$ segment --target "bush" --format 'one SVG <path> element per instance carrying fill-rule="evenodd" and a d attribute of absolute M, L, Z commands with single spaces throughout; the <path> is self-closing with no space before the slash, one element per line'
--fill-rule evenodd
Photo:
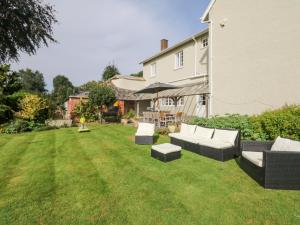
<path fill-rule="evenodd" d="M 262 134 L 256 130 L 254 125 L 251 121 L 251 118 L 248 116 L 243 116 L 235 114 L 234 115 L 218 116 L 217 116 L 210 118 L 196 118 L 194 119 L 189 123 L 201 126 L 216 128 L 227 128 L 238 129 L 241 131 L 241 135 L 242 139 L 251 140 L 255 140 L 264 139 Z"/>
<path fill-rule="evenodd" d="M 14 121 L 13 121 L 2 128 L 2 133 L 13 134 L 17 133 L 33 131 L 34 130 L 40 128 L 44 126 L 43 124 L 36 123 L 32 121 L 29 121 L 18 119 Z"/>
<path fill-rule="evenodd" d="M 258 116 L 251 117 L 251 120 L 257 130 L 261 132 L 265 135 L 265 139 L 269 140 L 273 140 L 279 136 L 289 138 L 295 140 L 300 140 L 300 106 L 286 106 L 282 108 L 272 111 L 268 111 Z"/>
<path fill-rule="evenodd" d="M 12 119 L 13 118 L 13 114 L 11 108 L 8 106 L 0 104 L 0 124 L 5 123 Z"/>
<path fill-rule="evenodd" d="M 188 123 L 192 124 L 215 128 L 226 128 L 239 129 L 241 132 L 242 139 L 247 140 L 273 140 L 277 137 L 280 136 L 288 138 L 295 140 L 300 140 L 300 106 L 285 106 L 285 107 L 272 111 L 268 111 L 259 115 L 255 116 L 230 115 L 222 116 L 217 116 L 210 118 L 195 118 Z"/>

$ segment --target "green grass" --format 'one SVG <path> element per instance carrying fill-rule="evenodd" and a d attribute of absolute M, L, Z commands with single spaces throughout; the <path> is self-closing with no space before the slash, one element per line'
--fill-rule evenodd
<path fill-rule="evenodd" d="M 300 224 L 300 191 L 286 191 L 264 190 L 241 170 L 234 160 L 222 163 L 185 151 L 181 159 L 166 164 L 150 157 L 150 146 L 138 146 L 133 143 L 134 128 L 118 125 L 91 126 L 91 133 L 78 133 L 76 128 L 64 129 L 15 135 L 0 135 L 0 224 L 51 224 L 55 225 L 78 224 L 112 224 L 155 225 L 166 224 L 170 225 L 215 224 Z M 161 137 L 159 142 L 169 141 L 167 137 Z"/>

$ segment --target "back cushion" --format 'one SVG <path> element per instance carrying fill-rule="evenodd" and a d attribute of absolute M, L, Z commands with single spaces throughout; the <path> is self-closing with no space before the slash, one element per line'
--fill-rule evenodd
<path fill-rule="evenodd" d="M 180 135 L 181 134 L 185 136 L 193 136 L 196 128 L 196 125 L 190 125 L 183 123 L 181 125 Z"/>
<path fill-rule="evenodd" d="M 196 129 L 195 134 L 194 132 L 194 137 L 197 138 L 211 139 L 214 132 L 214 129 L 206 128 L 205 127 L 197 126 Z"/>
<path fill-rule="evenodd" d="M 300 142 L 298 141 L 294 141 L 289 139 L 278 137 L 275 141 L 273 145 L 272 146 L 271 151 L 295 151 L 300 152 Z"/>
<path fill-rule="evenodd" d="M 154 131 L 155 127 L 155 125 L 150 123 L 139 123 L 139 124 L 138 128 L 137 133 L 152 133 Z"/>
<path fill-rule="evenodd" d="M 213 140 L 216 140 L 229 143 L 233 145 L 235 144 L 235 141 L 237 137 L 238 133 L 238 131 L 232 130 L 227 130 L 215 129 L 214 136 L 213 135 Z"/>

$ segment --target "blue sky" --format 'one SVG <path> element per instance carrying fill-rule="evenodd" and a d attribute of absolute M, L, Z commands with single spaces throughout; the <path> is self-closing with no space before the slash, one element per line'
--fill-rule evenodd
<path fill-rule="evenodd" d="M 61 74 L 66 75 L 72 81 L 74 85 L 79 85 L 91 80 L 100 80 L 104 68 L 108 63 L 112 63 L 116 64 L 122 74 L 126 75 L 132 73 L 140 71 L 142 68 L 139 62 L 144 59 L 159 51 L 161 38 L 167 38 L 170 46 L 198 32 L 207 26 L 201 23 L 199 19 L 209 3 L 209 0 L 134 0 L 48 0 L 46 1 L 55 6 L 57 18 L 59 23 L 55 25 L 54 35 L 58 43 L 50 44 L 48 48 L 44 47 L 38 50 L 37 54 L 33 56 L 22 54 L 19 63 L 12 63 L 12 69 L 17 70 L 23 68 L 29 68 L 40 71 L 44 74 L 48 88 L 52 89 L 52 80 L 56 75 Z"/>

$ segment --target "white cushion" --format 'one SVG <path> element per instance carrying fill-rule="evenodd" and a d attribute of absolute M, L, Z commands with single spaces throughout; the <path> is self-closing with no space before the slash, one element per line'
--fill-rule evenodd
<path fill-rule="evenodd" d="M 155 125 L 151 123 L 139 123 L 138 130 L 137 128 L 136 136 L 153 136 L 155 131 Z"/>
<path fill-rule="evenodd" d="M 247 151 L 243 151 L 242 154 L 242 156 L 254 164 L 260 167 L 264 166 L 263 165 L 263 152 L 255 152 Z"/>
<path fill-rule="evenodd" d="M 180 134 L 181 134 L 185 136 L 190 136 L 194 135 L 195 129 L 196 129 L 196 125 L 187 125 L 189 124 L 182 123 L 181 126 Z"/>
<path fill-rule="evenodd" d="M 212 138 L 213 132 L 214 134 L 214 129 L 207 128 L 199 126 L 197 126 L 195 131 L 194 136 L 196 138 L 204 138 L 208 139 Z"/>
<path fill-rule="evenodd" d="M 152 148 L 152 149 L 161 153 L 166 154 L 174 152 L 178 152 L 181 151 L 181 147 L 179 146 L 168 143 L 164 143 L 166 144 L 153 145 Z"/>
<path fill-rule="evenodd" d="M 293 151 L 300 152 L 300 142 L 298 141 L 294 141 L 289 139 L 278 137 L 277 138 L 272 146 L 271 151 Z"/>
<path fill-rule="evenodd" d="M 219 141 L 231 143 L 233 146 L 235 143 L 235 141 L 238 134 L 238 131 L 232 130 L 227 130 L 215 129 L 214 136 L 213 135 L 213 140 L 217 140 Z"/>
<path fill-rule="evenodd" d="M 210 139 L 206 139 L 202 138 L 203 139 L 198 140 L 198 144 L 201 145 L 217 149 L 222 149 L 229 148 L 235 146 L 232 143 L 224 141 Z"/>

